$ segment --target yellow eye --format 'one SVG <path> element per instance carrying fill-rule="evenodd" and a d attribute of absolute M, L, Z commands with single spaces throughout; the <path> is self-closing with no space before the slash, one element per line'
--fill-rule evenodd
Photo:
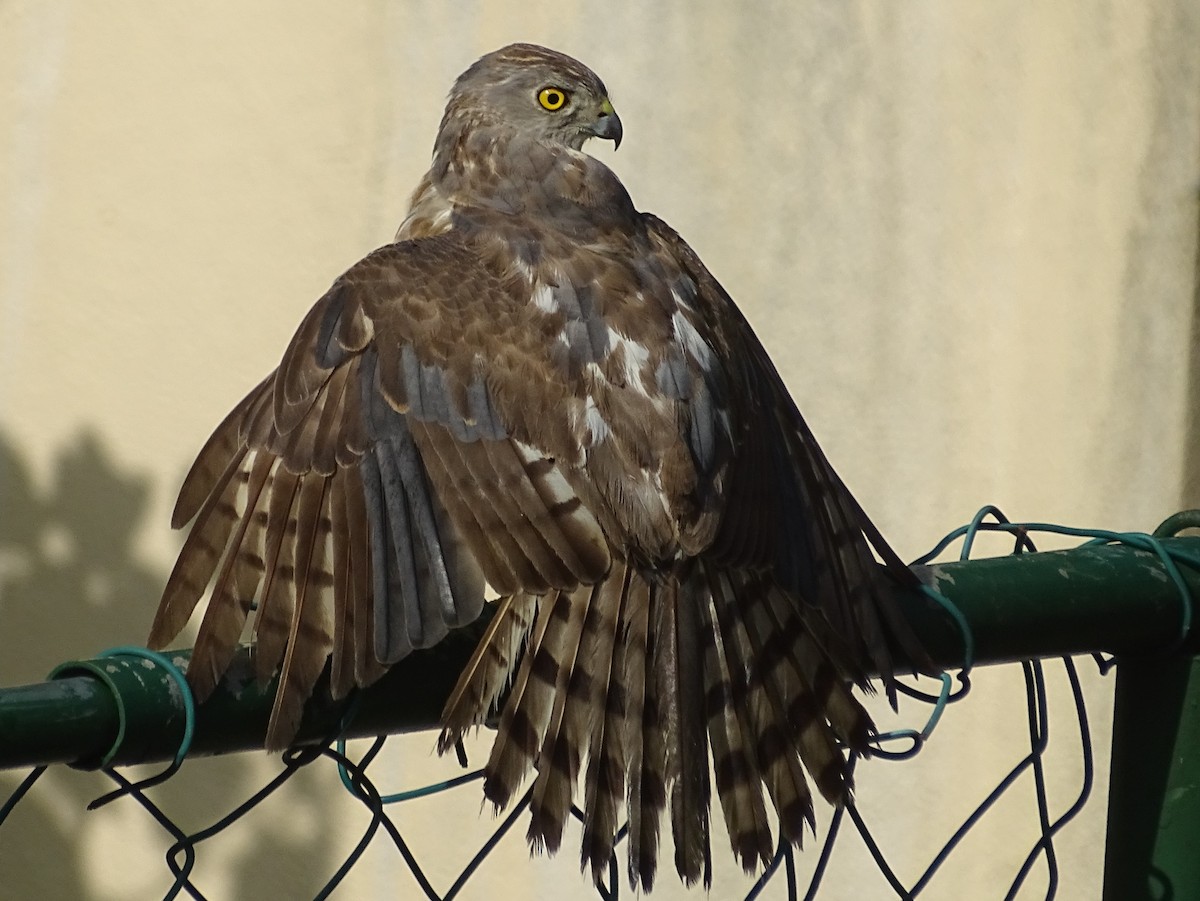
<path fill-rule="evenodd" d="M 562 108 L 566 102 L 567 96 L 563 90 L 552 87 L 548 87 L 541 90 L 538 95 L 538 101 L 543 108 L 549 111 L 556 111 Z"/>

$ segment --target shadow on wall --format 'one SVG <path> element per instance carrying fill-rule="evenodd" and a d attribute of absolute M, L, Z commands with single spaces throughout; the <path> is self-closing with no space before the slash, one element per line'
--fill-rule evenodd
<path fill-rule="evenodd" d="M 133 545 L 135 531 L 144 515 L 150 492 L 149 479 L 117 469 L 94 434 L 81 435 L 57 454 L 48 488 L 43 492 L 31 479 L 30 468 L 11 441 L 0 433 L 0 683 L 39 681 L 59 662 L 77 657 L 88 657 L 113 645 L 142 643 L 166 574 L 138 560 Z"/>
<path fill-rule="evenodd" d="M 151 495 L 148 477 L 118 468 L 96 434 L 83 434 L 57 453 L 48 489 L 34 484 L 28 464 L 12 441 L 0 432 L 0 687 L 39 681 L 60 662 L 93 655 L 114 645 L 143 644 L 167 572 L 139 560 L 134 539 Z M 86 899 L 164 894 L 173 881 L 162 855 L 172 840 L 128 797 L 93 812 L 86 811 L 89 802 L 114 787 L 104 775 L 55 766 L 31 789 L 0 828 L 0 880 L 4 896 Z M 235 888 L 222 896 L 247 899 L 277 896 L 281 871 L 331 872 L 332 850 L 320 830 L 306 837 L 281 819 L 263 815 L 234 827 L 221 857 Z M 189 761 L 178 775 L 148 794 L 185 833 L 205 828 L 231 811 L 264 783 L 278 766 L 261 755 L 241 755 L 232 758 Z M 318 792 L 300 789 L 289 792 L 290 813 L 320 821 L 325 803 Z M 27 773 L 0 772 L 0 804 Z M 205 855 L 202 849 L 193 879 L 205 892 Z M 142 827 L 131 832 L 130 818 Z"/>

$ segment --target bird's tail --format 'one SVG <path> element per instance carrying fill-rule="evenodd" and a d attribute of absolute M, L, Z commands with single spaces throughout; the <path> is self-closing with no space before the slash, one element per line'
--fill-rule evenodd
<path fill-rule="evenodd" d="M 659 578 L 617 562 L 604 582 L 544 596 L 517 595 L 505 598 L 444 711 L 439 750 L 448 750 L 468 728 L 484 721 L 512 679 L 486 769 L 485 794 L 499 809 L 510 802 L 531 769 L 535 770 L 528 837 L 535 848 L 558 850 L 582 772 L 583 837 L 580 862 L 598 880 L 607 869 L 623 811 L 629 825 L 629 881 L 649 891 L 656 872 L 661 814 L 669 807 L 677 870 L 686 883 L 711 880 L 709 817 L 712 775 L 734 853 L 748 872 L 769 863 L 773 852 L 772 819 L 786 840 L 797 845 L 815 820 L 809 780 L 829 803 L 843 803 L 851 790 L 849 770 L 840 743 L 864 751 L 873 728 L 868 715 L 849 691 L 844 653 L 810 607 L 786 595 L 765 578 L 691 562 Z"/>

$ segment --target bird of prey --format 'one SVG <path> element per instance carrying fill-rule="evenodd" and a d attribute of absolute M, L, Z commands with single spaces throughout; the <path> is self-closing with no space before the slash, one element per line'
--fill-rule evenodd
<path fill-rule="evenodd" d="M 211 584 L 187 677 L 203 700 L 224 674 L 250 618 L 258 676 L 280 679 L 266 746 L 285 748 L 327 659 L 333 696 L 373 682 L 391 664 L 480 616 L 488 586 L 497 595 L 495 616 L 446 706 L 439 746 L 444 752 L 504 700 L 483 786 L 486 797 L 502 808 L 533 773 L 529 840 L 556 851 L 573 803 L 584 811 L 581 865 L 600 879 L 627 817 L 629 881 L 649 890 L 655 876 L 661 818 L 668 810 L 677 871 L 687 883 L 710 879 L 709 810 L 713 782 L 737 860 L 751 871 L 774 854 L 773 828 L 796 845 L 814 821 L 812 790 L 837 805 L 852 791 L 843 746 L 865 752 L 874 727 L 850 688 L 878 672 L 891 692 L 896 659 L 920 660 L 920 652 L 894 604 L 890 582 L 913 579 L 831 468 L 750 326 L 692 249 L 662 220 L 637 208 L 613 171 L 581 150 L 588 138 L 622 141 L 622 126 L 601 80 L 580 62 L 544 47 L 517 43 L 483 56 L 456 80 L 437 134 L 431 168 L 418 184 L 395 242 L 374 251 L 339 277 L 304 319 L 276 369 L 238 404 L 207 441 L 182 486 L 172 524 L 192 526 L 163 596 L 148 642 L 162 648 L 178 634 Z"/>

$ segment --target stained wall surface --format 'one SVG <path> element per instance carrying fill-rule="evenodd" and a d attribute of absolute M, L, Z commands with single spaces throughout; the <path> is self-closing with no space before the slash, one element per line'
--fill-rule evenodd
<path fill-rule="evenodd" d="M 144 638 L 178 537 L 168 529 L 173 494 L 192 455 L 232 404 L 274 366 L 296 323 L 337 274 L 392 234 L 428 155 L 450 81 L 478 55 L 515 39 L 541 42 L 578 56 L 602 74 L 626 127 L 621 151 L 597 148 L 640 205 L 682 231 L 747 313 L 840 472 L 900 552 L 912 558 L 988 502 L 1015 518 L 1147 531 L 1189 500 L 1184 476 L 1197 471 L 1189 405 L 1200 173 L 1200 6 L 1187 0 L 1135 4 L 662 2 L 317 3 L 274 0 L 188 4 L 11 0 L 0 3 L 0 685 L 36 680 L 61 660 Z M 973 697 L 953 709 L 918 761 L 862 765 L 857 796 L 889 860 L 910 883 L 966 814 L 1027 750 L 1020 671 L 979 671 Z M 56 772 L 27 798 L 0 834 L 0 881 L 9 897 L 157 898 L 169 887 L 162 833 L 130 802 L 85 814 L 103 780 Z M 368 825 L 327 769 L 312 772 L 205 850 L 197 880 L 211 898 L 311 897 Z M 983 822 L 922 898 L 1000 898 L 1036 837 L 1036 810 L 1028 783 Z M 444 888 L 495 824 L 473 788 L 395 814 L 436 885 Z M 1058 840 L 1062 899 L 1099 896 L 1111 683 L 1086 671 L 1099 778 L 1089 806 Z M 208 825 L 268 778 L 276 764 L 258 756 L 189 764 L 159 795 L 189 829 Z M 463 898 L 590 897 L 569 835 L 557 860 L 532 859 L 515 833 Z M 1059 670 L 1052 677 L 1051 809 L 1069 806 L 1082 776 L 1073 716 Z M 350 875 L 339 897 L 413 897 L 414 886 L 396 852 L 381 839 Z M 428 734 L 400 739 L 373 772 L 385 790 L 446 777 Z M 860 841 L 848 833 L 831 863 L 828 897 L 891 897 Z M 715 899 L 746 887 L 717 840 Z M 920 725 L 924 709 L 904 706 L 885 726 Z M 1045 869 L 1034 868 L 1029 897 L 1040 896 Z M 664 877 L 662 898 L 685 894 Z"/>

